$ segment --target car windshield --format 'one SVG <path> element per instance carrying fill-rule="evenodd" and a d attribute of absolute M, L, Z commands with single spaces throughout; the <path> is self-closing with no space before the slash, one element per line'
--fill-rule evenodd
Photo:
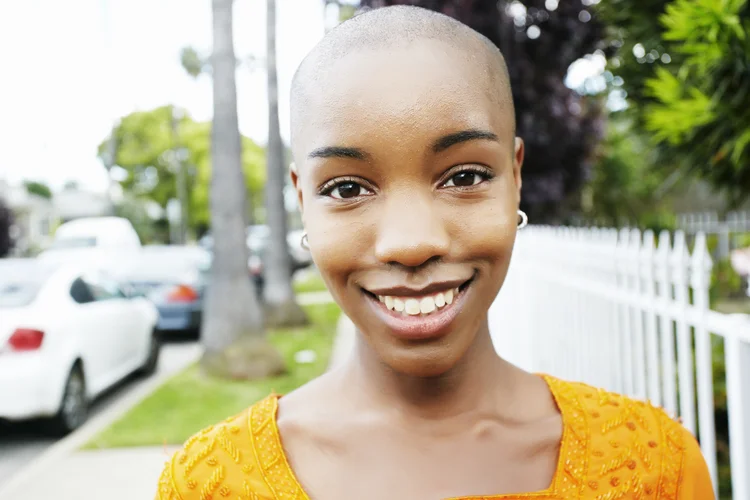
<path fill-rule="evenodd" d="M 0 261 L 0 308 L 22 307 L 31 304 L 44 284 L 54 271 L 54 266 L 48 265 L 32 259 L 5 259 Z"/>
<path fill-rule="evenodd" d="M 57 239 L 50 245 L 50 249 L 62 249 L 85 248 L 97 247 L 97 237 L 68 237 L 66 238 L 61 238 Z"/>

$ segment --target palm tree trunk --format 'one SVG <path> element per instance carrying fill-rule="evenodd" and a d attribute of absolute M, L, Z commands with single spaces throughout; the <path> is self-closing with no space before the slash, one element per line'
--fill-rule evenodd
<path fill-rule="evenodd" d="M 277 326 L 289 326 L 305 324 L 307 320 L 305 313 L 296 302 L 292 286 L 292 264 L 287 243 L 287 214 L 284 197 L 284 189 L 287 171 L 284 159 L 284 147 L 280 134 L 278 103 L 278 88 L 276 58 L 276 0 L 267 0 L 267 74 L 269 123 L 267 153 L 267 183 L 266 192 L 267 218 L 270 229 L 270 238 L 265 257 L 264 272 L 265 276 L 264 295 L 268 317 L 268 323 Z"/>
<path fill-rule="evenodd" d="M 202 367 L 210 374 L 234 378 L 254 378 L 279 373 L 285 368 L 282 358 L 266 341 L 262 311 L 249 277 L 247 262 L 248 254 L 245 239 L 245 211 L 247 195 L 241 163 L 241 143 L 238 123 L 232 12 L 233 0 L 213 0 L 213 105 L 211 211 L 214 245 L 211 275 L 205 303 L 202 339 L 205 351 L 202 360 Z"/>

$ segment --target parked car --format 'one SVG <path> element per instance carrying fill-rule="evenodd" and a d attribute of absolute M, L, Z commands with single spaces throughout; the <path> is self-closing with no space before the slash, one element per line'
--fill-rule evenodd
<path fill-rule="evenodd" d="M 141 242 L 134 228 L 128 219 L 117 217 L 91 217 L 73 220 L 63 224 L 56 230 L 49 250 L 65 250 L 85 248 L 130 249 L 136 249 L 141 247 Z"/>
<path fill-rule="evenodd" d="M 303 230 L 293 230 L 288 233 L 287 240 L 288 250 L 292 260 L 292 272 L 309 267 L 312 263 L 312 258 L 309 252 L 301 247 L 300 243 Z M 270 233 L 270 227 L 266 225 L 250 225 L 246 231 L 246 242 L 251 258 L 255 256 L 262 259 L 266 250 Z M 213 246 L 213 238 L 211 234 L 206 234 L 200 239 L 199 245 L 208 250 L 212 250 Z M 254 276 L 258 272 L 253 272 Z"/>
<path fill-rule="evenodd" d="M 292 272 L 311 266 L 312 260 L 310 253 L 306 250 L 302 248 L 300 244 L 302 235 L 304 231 L 300 230 L 295 230 L 287 233 L 287 246 L 292 262 Z M 248 227 L 247 232 L 247 244 L 251 254 L 263 255 L 268 246 L 268 241 L 270 237 L 270 227 L 266 225 L 253 225 Z"/>
<path fill-rule="evenodd" d="M 158 309 L 159 317 L 157 328 L 160 332 L 172 332 L 199 333 L 202 320 L 203 300 L 211 262 L 211 254 L 202 248 L 194 246 L 151 245 L 143 247 L 118 265 L 117 279 L 125 284 L 128 294 L 144 296 L 151 300 Z"/>
<path fill-rule="evenodd" d="M 301 229 L 299 230 L 294 230 L 289 232 L 287 236 L 287 241 L 293 261 L 295 264 L 295 271 L 301 269 L 309 267 L 312 263 L 312 257 L 309 251 L 305 249 L 301 246 L 302 237 L 305 231 Z"/>
<path fill-rule="evenodd" d="M 86 421 L 89 401 L 133 372 L 151 375 L 155 370 L 159 359 L 160 344 L 155 328 L 159 315 L 154 305 L 145 298 L 128 298 L 107 273 L 96 265 L 69 264 L 33 259 L 0 259 L 0 419 L 21 420 L 49 416 L 56 429 L 65 434 L 75 429 Z"/>

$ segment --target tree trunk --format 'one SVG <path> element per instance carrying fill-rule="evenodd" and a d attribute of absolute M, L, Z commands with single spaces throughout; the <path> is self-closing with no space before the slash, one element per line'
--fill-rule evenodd
<path fill-rule="evenodd" d="M 276 59 L 276 7 L 275 0 L 267 0 L 267 74 L 269 123 L 267 153 L 267 176 L 266 197 L 267 219 L 270 229 L 270 237 L 265 257 L 264 270 L 265 277 L 264 296 L 267 309 L 267 324 L 277 326 L 293 326 L 307 323 L 307 318 L 302 308 L 296 303 L 292 285 L 292 263 L 287 242 L 287 214 L 284 196 L 284 189 L 287 172 L 284 156 L 284 147 L 280 134 L 278 103 L 278 89 Z"/>
<path fill-rule="evenodd" d="M 209 374 L 231 378 L 257 378 L 284 372 L 283 358 L 267 343 L 262 312 L 248 273 L 248 251 L 245 240 L 246 217 L 245 212 L 247 195 L 241 163 L 241 143 L 238 122 L 233 39 L 232 0 L 213 0 L 213 95 L 214 113 L 212 133 L 212 164 L 211 213 L 214 241 L 212 267 L 205 305 L 202 338 L 205 351 L 201 363 L 204 370 Z"/>

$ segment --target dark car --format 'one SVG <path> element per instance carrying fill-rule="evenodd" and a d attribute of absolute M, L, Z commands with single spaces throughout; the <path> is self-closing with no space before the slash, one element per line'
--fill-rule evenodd
<path fill-rule="evenodd" d="M 147 297 L 155 304 L 159 312 L 158 330 L 163 333 L 170 332 L 199 333 L 202 320 L 204 294 L 211 262 L 211 254 L 199 247 L 163 245 L 165 246 L 145 246 L 140 252 L 136 252 L 120 273 L 120 277 L 127 285 L 130 293 Z"/>
<path fill-rule="evenodd" d="M 258 291 L 262 293 L 264 281 L 263 270 L 270 237 L 270 226 L 261 224 L 248 226 L 246 230 L 246 242 L 249 253 L 248 270 Z M 304 269 L 312 265 L 312 258 L 309 252 L 301 247 L 300 243 L 303 230 L 293 230 L 288 233 L 287 237 L 288 249 L 291 260 L 291 273 Z M 199 245 L 209 251 L 213 250 L 213 236 L 209 233 L 200 238 Z"/>

